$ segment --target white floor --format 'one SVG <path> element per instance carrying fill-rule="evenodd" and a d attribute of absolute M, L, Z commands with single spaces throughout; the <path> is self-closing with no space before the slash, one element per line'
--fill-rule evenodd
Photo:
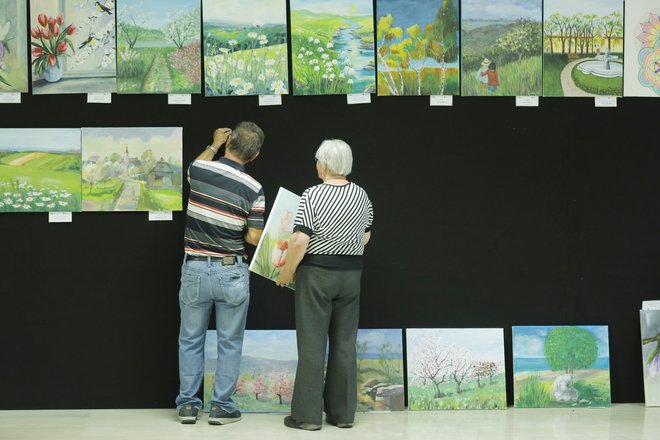
<path fill-rule="evenodd" d="M 585 409 L 575 410 L 553 409 L 509 409 L 505 411 L 410 412 L 358 414 L 353 429 L 340 429 L 326 424 L 321 431 L 309 432 L 285 428 L 282 423 L 283 415 L 257 414 L 244 414 L 243 421 L 225 426 L 209 426 L 205 415 L 194 425 L 180 425 L 176 419 L 175 410 L 152 409 L 148 410 L 75 410 L 53 411 L 0 411 L 0 439 L 15 440 L 24 439 L 57 440 L 89 439 L 96 440 L 137 439 L 141 440 L 228 439 L 307 439 L 340 438 L 344 440 L 361 439 L 437 439 L 460 440 L 466 439 L 567 440 L 660 440 L 660 408 L 646 408 L 640 404 L 618 404 L 609 409 Z"/>

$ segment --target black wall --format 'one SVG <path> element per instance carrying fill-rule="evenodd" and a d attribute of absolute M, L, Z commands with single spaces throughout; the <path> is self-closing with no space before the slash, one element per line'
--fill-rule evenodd
<path fill-rule="evenodd" d="M 511 325 L 609 324 L 613 402 L 643 402 L 638 312 L 641 300 L 658 298 L 660 281 L 660 150 L 657 137 L 660 100 L 622 98 L 617 109 L 595 109 L 592 99 L 542 99 L 540 108 L 515 108 L 513 98 L 456 98 L 454 108 L 430 108 L 427 98 L 373 98 L 373 104 L 348 106 L 345 96 L 313 97 L 284 97 L 282 107 L 258 107 L 256 98 L 193 98 L 193 106 L 167 106 L 165 96 L 114 96 L 112 105 L 87 105 L 84 96 L 23 96 L 23 104 L 0 106 L 3 127 L 184 126 L 184 163 L 188 163 L 210 142 L 213 128 L 251 119 L 263 127 L 267 138 L 260 157 L 247 170 L 264 185 L 269 208 L 280 185 L 298 193 L 316 182 L 313 154 L 323 138 L 344 138 L 355 152 L 352 179 L 368 191 L 375 209 L 373 238 L 366 251 L 361 312 L 361 328 L 452 327 L 501 327 L 505 328 L 508 378 L 511 383 Z M 72 224 L 47 224 L 47 214 L 7 214 L 0 216 L 0 347 L 1 409 L 172 407 L 177 391 L 178 282 L 182 257 L 183 213 L 175 213 L 173 222 L 149 222 L 147 213 L 77 213 Z M 254 275 L 248 325 L 250 329 L 293 329 L 293 295 Z"/>

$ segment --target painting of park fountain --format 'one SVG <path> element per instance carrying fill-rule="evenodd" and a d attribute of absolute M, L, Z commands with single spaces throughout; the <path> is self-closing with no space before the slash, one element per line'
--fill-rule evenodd
<path fill-rule="evenodd" d="M 82 211 L 182 211 L 182 127 L 130 128 L 118 128 L 82 128 Z"/>
<path fill-rule="evenodd" d="M 642 344 L 642 364 L 644 380 L 644 386 L 645 402 L 646 406 L 660 406 L 660 310 L 640 310 L 640 317 Z"/>
<path fill-rule="evenodd" d="M 579 407 L 609 407 L 611 403 L 609 357 L 609 339 L 607 326 L 513 326 L 514 405 L 519 408 L 535 408 L 558 407 L 574 408 Z"/>
<path fill-rule="evenodd" d="M 624 96 L 634 96 L 660 97 L 660 3 L 646 0 L 626 0 L 625 5 L 625 49 L 626 57 L 624 63 Z"/>
<path fill-rule="evenodd" d="M 410 410 L 476 410 L 507 409 L 503 329 L 406 329 L 408 389 L 408 405 Z"/>
<path fill-rule="evenodd" d="M 81 210 L 81 150 L 80 129 L 15 129 L 0 129 L 0 212 L 76 212 Z"/>
<path fill-rule="evenodd" d="M 461 61 L 461 84 L 463 96 L 538 96 L 542 94 L 542 45 L 543 41 L 542 24 L 542 0 L 461 0 L 461 37 L 462 46 Z"/>
<path fill-rule="evenodd" d="M 378 8 L 377 34 L 378 84 L 378 96 L 415 95 L 459 95 L 459 27 L 458 0 L 379 0 L 377 4 Z"/>
<path fill-rule="evenodd" d="M 288 58 L 286 0 L 204 0 L 203 5 L 203 41 L 206 96 L 227 96 L 288 94 Z"/>
<path fill-rule="evenodd" d="M 27 11 L 26 0 L 5 0 L 0 3 L 0 93 L 11 92 L 28 92 L 28 85 L 27 43 L 27 21 L 26 17 Z"/>
<path fill-rule="evenodd" d="M 602 95 L 613 96 L 623 96 L 623 0 L 607 0 L 585 3 L 568 0 L 545 0 L 544 5 L 544 25 L 543 96 L 556 96 L 579 97 Z"/>
<path fill-rule="evenodd" d="M 338 0 L 330 2 L 321 2 L 314 0 L 291 0 L 291 25 L 293 76 L 293 90 L 295 95 L 320 95 L 366 93 L 376 93 L 373 16 L 373 4 L 371 0 Z"/>

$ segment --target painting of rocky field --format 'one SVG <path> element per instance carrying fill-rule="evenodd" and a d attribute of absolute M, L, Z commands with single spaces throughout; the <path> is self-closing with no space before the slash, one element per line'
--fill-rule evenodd
<path fill-rule="evenodd" d="M 660 97 L 660 2 L 645 0 L 626 0 L 625 5 L 625 50 L 626 56 L 624 62 L 624 96 L 635 96 Z"/>
<path fill-rule="evenodd" d="M 293 74 L 293 90 L 295 95 L 319 95 L 365 93 L 376 93 L 373 15 L 373 3 L 369 0 L 319 2 L 315 0 L 291 0 L 291 27 Z"/>
<path fill-rule="evenodd" d="M 81 142 L 79 129 L 0 129 L 0 212 L 76 212 L 81 210 Z"/>
<path fill-rule="evenodd" d="M 357 411 L 405 411 L 404 369 L 403 365 L 402 334 L 401 329 L 359 329 L 357 337 L 358 404 Z"/>
<path fill-rule="evenodd" d="M 3 0 L 0 4 L 0 93 L 11 92 L 28 92 L 27 35 L 26 0 Z"/>
<path fill-rule="evenodd" d="M 645 402 L 646 406 L 660 406 L 660 310 L 640 310 L 640 317 L 642 344 L 642 363 L 644 382 L 644 388 Z"/>
<path fill-rule="evenodd" d="M 205 85 L 205 96 L 226 96 L 288 94 L 288 60 L 286 0 L 203 0 L 203 38 Z"/>
<path fill-rule="evenodd" d="M 507 409 L 503 329 L 406 329 L 408 389 L 408 405 L 410 410 L 480 410 Z"/>
<path fill-rule="evenodd" d="M 609 359 L 609 339 L 607 326 L 513 326 L 514 403 L 516 408 L 531 408 L 564 407 L 568 408 L 591 407 L 609 407 L 611 403 Z"/>

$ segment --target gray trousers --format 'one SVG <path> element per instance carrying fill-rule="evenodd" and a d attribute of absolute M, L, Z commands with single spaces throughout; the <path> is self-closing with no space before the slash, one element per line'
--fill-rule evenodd
<path fill-rule="evenodd" d="M 299 422 L 321 425 L 323 409 L 331 421 L 338 423 L 353 423 L 357 404 L 357 384 L 356 341 L 359 317 L 359 306 L 361 270 L 340 271 L 313 266 L 299 266 L 296 276 L 295 310 L 298 362 L 291 408 L 292 418 Z M 324 384 L 324 373 L 326 344 L 329 340 L 329 348 L 327 370 Z"/>

